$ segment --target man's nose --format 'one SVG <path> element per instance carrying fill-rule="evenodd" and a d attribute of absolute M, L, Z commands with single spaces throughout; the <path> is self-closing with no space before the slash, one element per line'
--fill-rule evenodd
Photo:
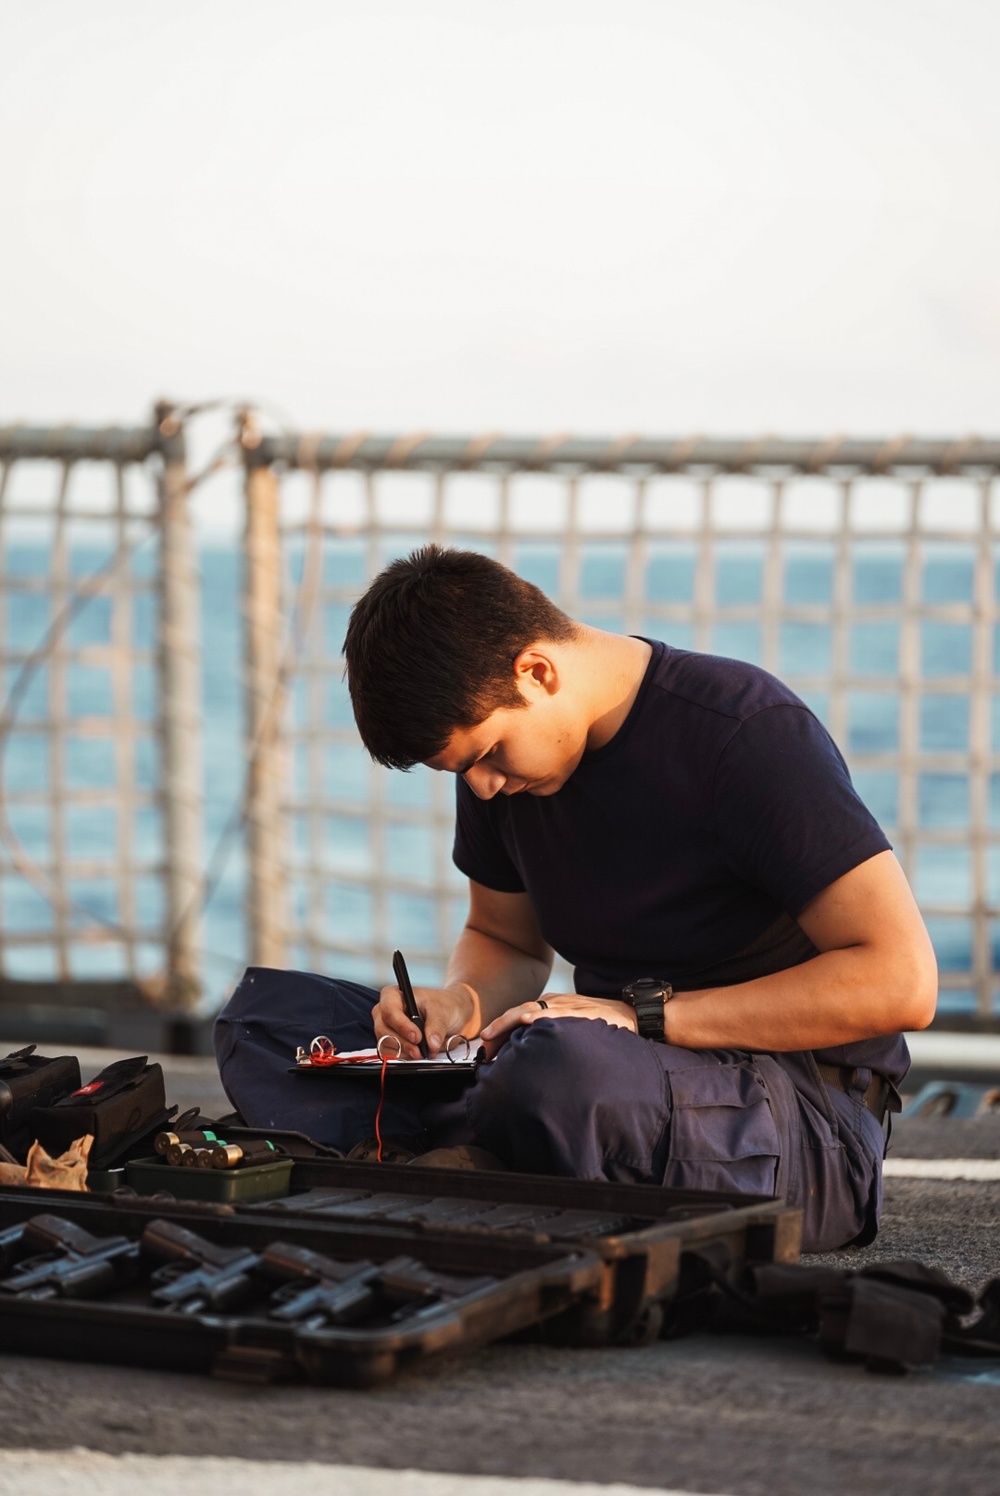
<path fill-rule="evenodd" d="M 462 776 L 478 798 L 486 800 L 493 798 L 500 790 L 506 782 L 505 776 L 497 770 L 489 768 L 479 762 L 470 768 Z"/>

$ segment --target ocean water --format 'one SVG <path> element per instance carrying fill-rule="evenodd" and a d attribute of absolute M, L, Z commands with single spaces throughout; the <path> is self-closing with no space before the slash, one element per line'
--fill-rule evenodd
<path fill-rule="evenodd" d="M 911 874 L 918 900 L 941 911 L 929 919 L 946 986 L 948 974 L 969 970 L 972 946 L 969 778 L 970 697 L 966 690 L 935 690 L 935 680 L 969 674 L 973 631 L 965 611 L 973 591 L 974 546 L 955 542 L 926 545 L 920 579 L 921 599 L 943 613 L 918 625 L 922 684 L 918 729 L 920 752 L 947 757 L 917 777 L 918 826 L 944 839 L 918 848 Z M 203 917 L 203 956 L 208 1006 L 221 1001 L 246 962 L 245 865 L 237 821 L 245 771 L 242 729 L 240 559 L 235 547 L 205 545 L 200 552 L 201 577 L 205 858 L 211 880 Z M 866 683 L 850 692 L 841 747 L 849 761 L 870 760 L 852 771 L 859 791 L 892 838 L 900 818 L 897 775 L 878 758 L 898 751 L 900 740 L 900 621 L 905 555 L 901 541 L 858 542 L 852 556 L 851 587 L 859 614 L 848 630 L 849 669 Z M 778 671 L 826 721 L 830 700 L 821 680 L 833 666 L 834 639 L 828 616 L 834 585 L 834 545 L 820 540 L 785 545 L 782 598 L 803 614 L 778 626 Z M 37 791 L 37 800 L 8 806 L 11 827 L 29 856 L 44 863 L 50 847 L 49 762 L 39 725 L 47 710 L 50 666 L 32 670 L 3 750 L 2 783 L 8 789 Z M 718 540 L 717 546 L 710 650 L 762 663 L 763 542 Z M 324 924 L 331 936 L 365 940 L 373 918 L 370 895 L 350 878 L 373 871 L 371 841 L 363 818 L 337 813 L 324 825 Z M 398 942 L 423 950 L 437 945 L 435 900 L 420 888 L 432 877 L 431 837 L 426 827 L 391 824 L 384 852 L 388 871 L 415 884 L 391 896 L 390 919 Z M 639 631 L 685 648 L 695 644 L 690 620 L 664 614 L 694 608 L 697 553 L 693 542 L 651 544 L 643 582 L 650 610 Z M 580 616 L 603 627 L 622 630 L 627 545 L 583 542 L 579 578 Z M 124 967 L 121 948 L 86 942 L 87 912 L 109 921 L 122 917 L 113 882 L 80 876 L 70 886 L 80 938 L 73 948 L 73 968 L 79 976 L 117 976 Z M 133 643 L 144 655 L 133 676 L 136 711 L 143 721 L 154 718 L 155 599 L 151 590 L 137 594 L 130 626 Z M 73 788 L 114 786 L 114 742 L 82 732 L 67 741 L 64 774 Z M 162 841 L 155 805 L 135 817 L 136 848 L 150 864 L 132 888 L 137 916 L 151 927 L 160 915 L 162 890 L 154 868 Z M 6 931 L 52 929 L 52 909 L 41 893 L 11 869 L 5 855 L 0 890 Z M 339 800 L 361 805 L 370 790 L 370 767 L 361 747 L 330 745 L 324 748 L 324 786 Z M 35 650 L 53 621 L 48 596 L 10 592 L 5 601 L 5 637 L 12 650 Z M 111 854 L 117 818 L 104 806 L 80 804 L 67 811 L 67 835 L 73 856 Z M 67 673 L 67 702 L 72 717 L 104 716 L 112 708 L 109 671 L 80 662 Z M 550 593 L 558 590 L 560 550 L 554 542 L 527 539 L 515 550 L 515 568 Z M 331 545 L 324 559 L 324 582 L 358 592 L 364 584 L 367 555 L 360 540 Z M 98 596 L 77 611 L 65 628 L 73 649 L 111 641 L 111 604 Z M 430 806 L 431 775 L 419 770 L 387 777 L 389 806 Z M 52 976 L 51 950 L 14 944 L 5 957 L 10 975 Z M 27 577 L 46 575 L 47 557 L 41 545 L 8 546 L 7 571 Z M 347 692 L 335 670 L 326 684 L 324 719 L 330 726 L 351 724 Z M 154 737 L 137 744 L 138 784 L 154 791 L 160 776 Z M 330 604 L 321 622 L 330 657 L 339 655 L 348 607 Z M 90 576 L 104 558 L 101 552 L 82 546 L 70 555 L 73 576 Z M 155 544 L 139 548 L 130 561 L 138 582 L 151 582 L 156 564 Z M 383 561 L 419 542 L 420 536 L 400 533 L 385 539 Z M 454 876 L 447 923 L 456 930 L 462 917 L 461 880 Z M 1000 828 L 1000 775 L 990 783 L 989 825 Z M 1000 854 L 992 850 L 989 901 L 1000 904 Z M 302 817 L 291 826 L 293 856 L 306 850 L 306 825 Z M 991 699 L 992 748 L 1000 752 L 1000 696 Z M 156 971 L 159 952 L 152 942 L 138 952 L 141 967 Z M 946 1007 L 972 1007 L 971 993 L 945 993 Z M 289 585 L 294 596 L 302 556 L 291 553 Z M 361 963 L 343 962 L 343 974 L 371 977 Z M 303 710 L 301 681 L 292 692 L 292 711 Z M 293 764 L 297 790 L 305 788 L 304 764 Z M 994 638 L 994 673 L 1000 673 L 1000 634 Z M 993 929 L 994 959 L 1000 961 L 1000 929 Z M 301 904 L 305 894 L 293 881 L 292 894 Z M 434 976 L 417 962 L 418 980 Z M 18 676 L 8 669 L 5 696 Z M 481 536 L 467 542 L 487 550 Z"/>

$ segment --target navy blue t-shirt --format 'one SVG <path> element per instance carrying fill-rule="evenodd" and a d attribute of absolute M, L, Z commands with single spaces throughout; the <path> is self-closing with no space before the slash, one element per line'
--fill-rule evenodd
<path fill-rule="evenodd" d="M 651 640 L 653 653 L 636 699 L 622 727 L 606 745 L 586 754 L 566 784 L 553 796 L 520 795 L 480 801 L 459 777 L 454 862 L 465 875 L 495 891 L 528 892 L 544 939 L 575 967 L 575 991 L 598 997 L 618 997 L 624 984 L 640 976 L 661 976 L 682 991 L 730 984 L 787 968 L 817 953 L 794 918 L 819 892 L 890 844 L 852 786 L 846 765 L 826 730 L 794 693 L 767 672 L 742 662 L 676 649 Z M 897 1035 L 816 1052 L 826 1061 L 878 1069 L 898 1083 L 909 1064 L 904 1041 Z"/>

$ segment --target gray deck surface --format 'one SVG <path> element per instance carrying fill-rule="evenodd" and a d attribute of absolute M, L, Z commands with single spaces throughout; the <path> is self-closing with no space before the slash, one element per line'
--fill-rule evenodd
<path fill-rule="evenodd" d="M 930 1372 L 883 1378 L 825 1360 L 813 1343 L 704 1334 L 639 1350 L 580 1350 L 504 1344 L 400 1378 L 383 1391 L 357 1392 L 290 1386 L 257 1388 L 151 1371 L 0 1356 L 0 1428 L 7 1447 L 223 1456 L 566 1479 L 754 1496 L 875 1490 L 890 1493 L 996 1492 L 1000 1486 L 1000 1362 L 950 1361 Z M 1000 1184 L 889 1180 L 885 1221 L 878 1242 L 861 1254 L 838 1254 L 841 1262 L 921 1256 L 973 1288 L 1000 1272 Z M 1000 1116 L 967 1122 L 915 1121 L 896 1124 L 893 1156 L 1000 1158 Z M 224 1110 L 211 1060 L 165 1060 L 170 1100 Z"/>

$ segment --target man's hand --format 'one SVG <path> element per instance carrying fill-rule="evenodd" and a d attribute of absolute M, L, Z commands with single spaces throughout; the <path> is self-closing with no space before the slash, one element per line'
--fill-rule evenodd
<path fill-rule="evenodd" d="M 464 1033 L 474 1038 L 476 1009 L 472 989 L 464 983 L 456 983 L 444 988 L 414 987 L 414 996 L 423 1019 L 428 1050 L 431 1057 L 441 1051 L 449 1035 Z M 406 1013 L 401 992 L 397 985 L 389 985 L 381 989 L 379 1002 L 372 1010 L 376 1041 L 387 1035 L 399 1038 L 402 1051 L 401 1058 L 420 1059 L 420 1032 Z"/>
<path fill-rule="evenodd" d="M 637 1033 L 636 1014 L 630 1005 L 620 1000 L 594 998 L 575 993 L 555 994 L 548 993 L 541 999 L 520 1004 L 508 1009 L 483 1029 L 481 1034 L 489 1059 L 493 1057 L 516 1028 L 534 1023 L 541 1018 L 581 1017 L 591 1019 L 602 1019 L 612 1026 L 627 1028 Z"/>

